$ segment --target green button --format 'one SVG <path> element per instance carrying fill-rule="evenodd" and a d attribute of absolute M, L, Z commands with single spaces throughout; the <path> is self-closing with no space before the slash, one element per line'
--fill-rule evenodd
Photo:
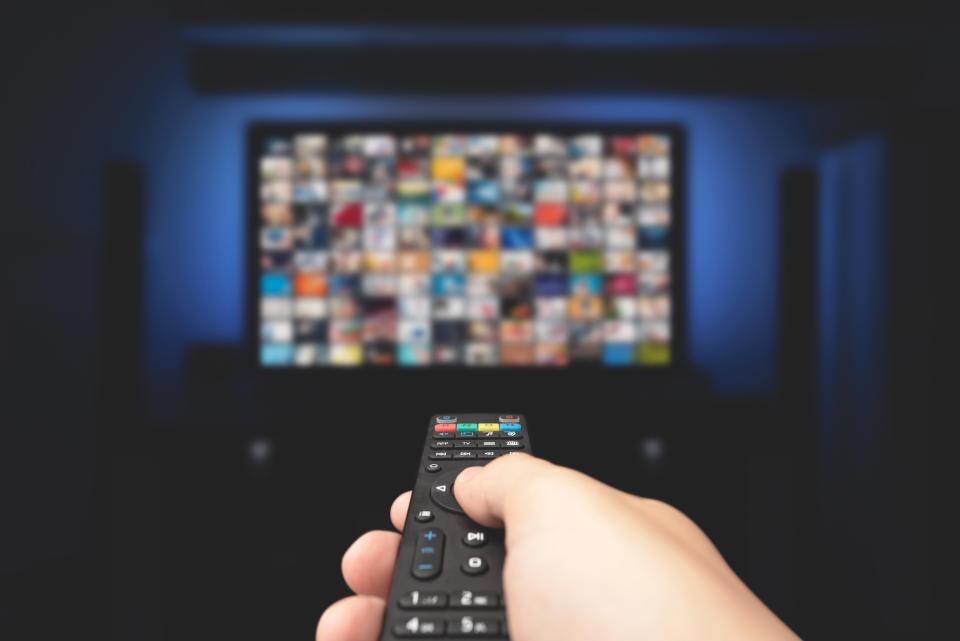
<path fill-rule="evenodd" d="M 478 423 L 458 423 L 456 429 L 458 431 L 478 431 Z"/>

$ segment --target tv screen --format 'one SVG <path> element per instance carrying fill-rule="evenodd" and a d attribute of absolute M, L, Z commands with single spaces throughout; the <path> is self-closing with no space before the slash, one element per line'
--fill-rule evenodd
<path fill-rule="evenodd" d="M 323 127 L 259 126 L 250 129 L 252 251 L 257 262 L 250 286 L 259 365 L 266 368 L 481 366 L 561 367 L 582 364 L 662 368 L 674 359 L 674 269 L 676 244 L 678 137 L 673 128 L 635 127 L 624 130 L 476 131 L 448 129 L 382 130 Z"/>

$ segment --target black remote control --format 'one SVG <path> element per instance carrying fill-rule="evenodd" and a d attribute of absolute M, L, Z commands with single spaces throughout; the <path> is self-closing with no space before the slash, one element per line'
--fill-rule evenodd
<path fill-rule="evenodd" d="M 505 551 L 502 530 L 485 528 L 470 520 L 460 508 L 454 496 L 453 485 L 458 474 L 468 466 L 482 465 L 498 457 L 521 451 L 530 452 L 530 440 L 525 419 L 520 414 L 440 414 L 431 418 L 404 528 L 381 636 L 382 641 L 418 637 L 441 638 L 487 637 L 503 639 L 507 637 L 502 585 L 502 573 Z"/>

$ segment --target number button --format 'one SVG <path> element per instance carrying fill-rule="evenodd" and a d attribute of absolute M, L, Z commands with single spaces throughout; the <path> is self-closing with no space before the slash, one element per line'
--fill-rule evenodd
<path fill-rule="evenodd" d="M 496 608 L 500 603 L 500 599 L 498 594 L 490 592 L 476 592 L 469 590 L 452 593 L 451 597 L 450 606 L 456 608 Z"/>
<path fill-rule="evenodd" d="M 393 634 L 398 637 L 434 637 L 443 635 L 445 627 L 444 621 L 437 619 L 424 619 L 420 617 L 413 617 L 393 625 Z"/>
<path fill-rule="evenodd" d="M 399 607 L 406 609 L 422 609 L 445 608 L 447 604 L 447 594 L 440 592 L 426 592 L 414 590 L 400 597 L 398 601 Z"/>
<path fill-rule="evenodd" d="M 463 636 L 470 637 L 485 637 L 500 636 L 500 626 L 499 621 L 492 619 L 477 619 L 470 615 L 466 615 L 457 619 L 452 620 L 447 627 L 447 635 L 457 637 Z"/>

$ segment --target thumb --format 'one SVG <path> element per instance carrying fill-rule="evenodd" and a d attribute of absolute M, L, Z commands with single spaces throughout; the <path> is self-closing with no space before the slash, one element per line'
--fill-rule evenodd
<path fill-rule="evenodd" d="M 512 453 L 498 458 L 484 466 L 475 466 L 467 468 L 458 475 L 453 487 L 456 500 L 471 519 L 482 525 L 490 527 L 503 527 L 505 522 L 514 522 L 518 517 L 530 513 L 522 507 L 529 498 L 533 480 L 557 474 L 559 468 L 548 462 L 523 453 Z"/>

